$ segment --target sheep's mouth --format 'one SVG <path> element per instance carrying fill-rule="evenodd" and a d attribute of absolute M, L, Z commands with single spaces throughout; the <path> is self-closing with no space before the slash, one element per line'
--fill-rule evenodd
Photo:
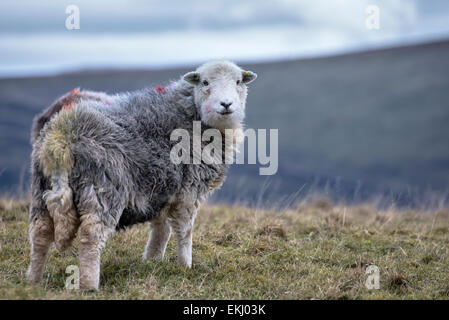
<path fill-rule="evenodd" d="M 233 111 L 231 111 L 227 110 L 229 111 L 224 111 L 218 112 L 219 114 L 224 115 L 228 115 L 233 113 Z"/>

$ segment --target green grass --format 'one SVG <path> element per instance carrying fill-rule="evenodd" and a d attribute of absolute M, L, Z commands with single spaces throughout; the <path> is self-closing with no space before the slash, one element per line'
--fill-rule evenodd
<path fill-rule="evenodd" d="M 32 286 L 25 281 L 25 274 L 29 260 L 29 245 L 27 231 L 27 203 L 2 200 L 0 204 L 0 299 L 449 299 L 449 211 L 425 212 L 377 211 L 368 206 L 346 208 L 332 205 L 324 201 L 302 205 L 294 210 L 281 211 L 257 210 L 242 207 L 206 206 L 200 211 L 195 226 L 193 250 L 193 269 L 186 269 L 176 264 L 176 242 L 171 239 L 163 262 L 142 262 L 141 257 L 148 235 L 147 225 L 141 225 L 111 236 L 103 253 L 100 292 L 82 293 L 64 289 L 66 266 L 77 264 L 75 243 L 72 256 L 61 257 L 55 249 L 51 249 L 42 286 Z M 365 269 L 372 264 L 378 266 L 380 273 L 380 290 L 367 289 Z"/>

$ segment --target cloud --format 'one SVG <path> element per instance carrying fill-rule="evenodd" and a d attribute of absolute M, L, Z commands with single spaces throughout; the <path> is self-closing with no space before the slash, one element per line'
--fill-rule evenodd
<path fill-rule="evenodd" d="M 110 2 L 105 0 L 77 0 L 81 15 L 81 29 L 74 32 L 65 30 L 65 5 L 70 2 L 47 0 L 1 0 L 0 5 L 0 74 L 29 73 L 80 67 L 141 66 L 155 67 L 192 64 L 211 59 L 224 58 L 242 61 L 258 61 L 317 56 L 423 40 L 436 36 L 449 36 L 449 1 L 426 2 L 410 0 L 283 0 L 270 1 L 250 0 L 203 1 L 165 0 L 150 1 L 136 0 Z M 380 8 L 380 30 L 368 30 L 365 25 L 366 7 L 373 4 Z"/>

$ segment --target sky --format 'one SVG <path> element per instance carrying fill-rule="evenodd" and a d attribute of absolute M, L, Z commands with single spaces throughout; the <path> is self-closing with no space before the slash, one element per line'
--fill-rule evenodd
<path fill-rule="evenodd" d="M 40 74 L 53 74 L 70 70 L 104 68 L 160 68 L 193 65 L 212 59 L 228 59 L 240 62 L 255 62 L 312 57 L 449 38 L 449 0 L 277 0 L 267 1 L 257 0 L 195 1 L 173 0 L 154 1 L 136 0 L 121 1 L 61 0 L 1 0 L 0 5 L 0 76 L 22 76 Z M 68 5 L 75 5 L 79 8 L 80 28 L 76 30 L 67 30 L 65 21 L 70 14 L 65 12 Z M 366 10 L 371 4 L 379 7 L 379 29 L 368 29 L 365 23 L 370 14 Z"/>

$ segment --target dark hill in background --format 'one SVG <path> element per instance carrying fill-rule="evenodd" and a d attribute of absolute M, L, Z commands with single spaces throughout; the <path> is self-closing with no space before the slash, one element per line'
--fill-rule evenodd
<path fill-rule="evenodd" d="M 279 128 L 279 172 L 273 176 L 258 176 L 258 165 L 234 165 L 223 188 L 214 195 L 214 200 L 246 202 L 250 204 L 289 204 L 312 191 L 325 193 L 332 198 L 349 201 L 358 201 L 381 197 L 382 201 L 424 206 L 446 200 L 449 179 L 449 41 L 323 58 L 260 64 L 246 66 L 258 73 L 259 78 L 250 86 L 247 113 L 247 128 Z M 177 78 L 188 69 L 177 70 L 141 71 L 130 70 L 88 71 L 55 76 L 8 79 L 0 79 L 0 191 L 14 194 L 28 186 L 29 172 L 29 131 L 33 116 L 62 94 L 76 87 L 113 93 L 161 84 Z"/>

